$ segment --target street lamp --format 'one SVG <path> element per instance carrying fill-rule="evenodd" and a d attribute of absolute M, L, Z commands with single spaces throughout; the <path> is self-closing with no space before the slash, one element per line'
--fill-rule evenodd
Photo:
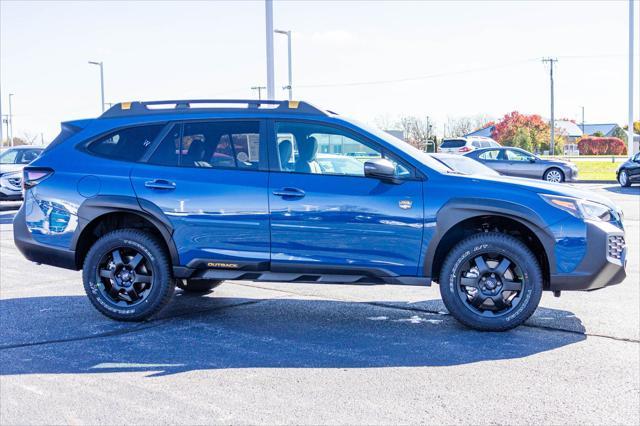
<path fill-rule="evenodd" d="M 292 40 L 291 36 L 292 34 L 290 30 L 286 31 L 282 30 L 277 30 L 277 29 L 273 32 L 280 34 L 286 35 L 288 40 L 288 86 L 284 87 L 288 90 L 289 94 L 289 98 L 290 102 L 293 98 L 292 97 L 292 45 L 291 40 Z"/>
<path fill-rule="evenodd" d="M 9 108 L 8 121 L 8 133 L 10 144 L 10 146 L 14 146 L 13 134 L 13 130 L 12 109 L 12 98 L 15 94 L 9 93 L 8 98 L 9 102 L 8 103 Z"/>
<path fill-rule="evenodd" d="M 100 68 L 100 74 L 101 94 L 101 109 L 103 113 L 105 110 L 104 86 L 103 62 L 90 61 L 87 63 L 94 65 L 98 65 Z"/>

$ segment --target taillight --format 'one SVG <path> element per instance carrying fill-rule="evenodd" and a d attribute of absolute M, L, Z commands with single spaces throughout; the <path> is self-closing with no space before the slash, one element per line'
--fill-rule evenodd
<path fill-rule="evenodd" d="M 54 171 L 49 168 L 25 167 L 23 170 L 23 181 L 22 183 L 24 191 L 32 188 L 44 180 L 53 175 Z"/>
<path fill-rule="evenodd" d="M 464 146 L 457 151 L 462 152 L 467 152 L 471 151 L 471 148 L 467 146 Z"/>

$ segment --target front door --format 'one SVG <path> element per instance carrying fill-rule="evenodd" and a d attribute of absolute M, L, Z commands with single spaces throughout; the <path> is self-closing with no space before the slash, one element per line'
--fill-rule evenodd
<path fill-rule="evenodd" d="M 201 121 L 175 124 L 145 163 L 137 164 L 132 172 L 131 178 L 134 188 L 143 208 L 159 208 L 169 219 L 174 229 L 173 237 L 179 253 L 181 264 L 197 267 L 244 268 L 268 268 L 269 254 L 269 224 L 267 191 L 268 181 L 263 140 L 260 121 Z"/>
<path fill-rule="evenodd" d="M 312 273 L 342 273 L 346 270 L 381 275 L 420 275 L 418 263 L 423 236 L 423 207 L 422 184 L 412 167 L 399 161 L 375 143 L 360 137 L 344 129 L 310 122 L 296 121 L 282 121 L 274 123 L 274 135 L 270 139 L 272 146 L 269 194 L 271 221 L 271 268 L 275 271 L 285 271 L 294 268 Z M 364 162 L 383 156 L 395 161 L 399 183 L 390 183 L 364 176 Z"/>

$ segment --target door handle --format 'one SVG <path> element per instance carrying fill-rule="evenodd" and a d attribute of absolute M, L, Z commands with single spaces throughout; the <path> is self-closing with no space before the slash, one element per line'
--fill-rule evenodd
<path fill-rule="evenodd" d="M 273 195 L 279 196 L 282 197 L 301 198 L 305 196 L 305 192 L 302 190 L 295 188 L 281 188 L 283 189 L 273 191 Z"/>
<path fill-rule="evenodd" d="M 167 181 L 169 180 L 159 179 L 155 179 L 150 181 L 146 181 L 144 184 L 146 188 L 162 190 L 174 190 L 176 186 L 175 182 Z"/>

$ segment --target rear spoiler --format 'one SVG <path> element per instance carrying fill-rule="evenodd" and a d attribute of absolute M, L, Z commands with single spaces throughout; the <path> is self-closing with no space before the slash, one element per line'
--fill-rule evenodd
<path fill-rule="evenodd" d="M 61 144 L 63 142 L 72 136 L 78 133 L 87 127 L 87 126 L 96 119 L 82 119 L 80 120 L 76 120 L 64 122 L 61 123 L 61 131 L 55 139 L 45 148 L 44 152 L 46 152 Z"/>

